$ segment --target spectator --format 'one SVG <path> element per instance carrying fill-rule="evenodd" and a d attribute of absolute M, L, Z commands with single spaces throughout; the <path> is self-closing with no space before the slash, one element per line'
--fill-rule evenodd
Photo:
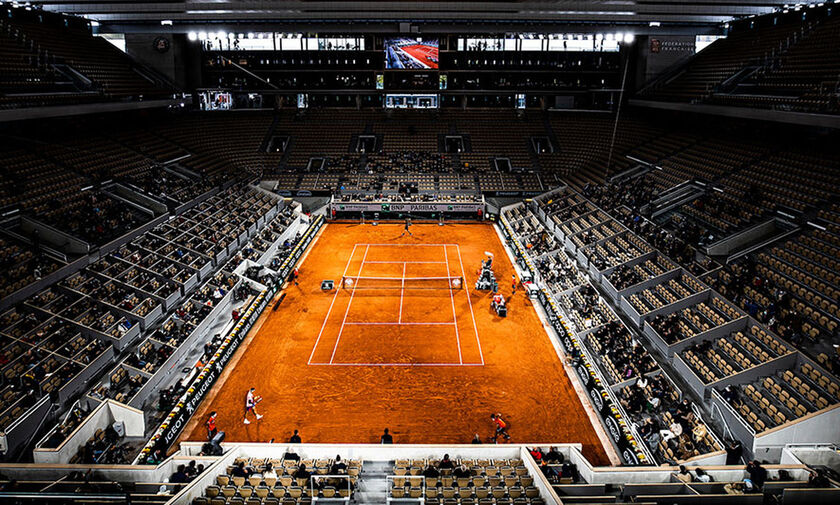
<path fill-rule="evenodd" d="M 455 465 L 454 464 L 451 460 L 449 454 L 444 454 L 443 459 L 439 462 L 438 467 L 440 470 L 449 469 L 449 470 L 454 469 Z"/>
<path fill-rule="evenodd" d="M 676 478 L 680 481 L 684 483 L 688 483 L 692 482 L 693 478 L 691 474 L 684 465 L 680 465 L 678 473 L 674 474 Z"/>
<path fill-rule="evenodd" d="M 306 468 L 305 464 L 300 464 L 298 468 L 293 475 L 295 479 L 299 480 L 304 480 L 308 481 L 311 476 L 311 474 Z"/>
<path fill-rule="evenodd" d="M 380 438 L 380 443 L 383 444 L 393 444 L 393 438 L 389 432 L 389 428 L 385 428 L 383 433 L 381 437 Z"/>
<path fill-rule="evenodd" d="M 697 468 L 695 469 L 696 481 L 706 483 L 711 482 L 712 480 L 711 476 L 706 473 L 702 468 Z"/>
<path fill-rule="evenodd" d="M 726 465 L 736 465 L 740 462 L 742 453 L 742 447 L 741 443 L 737 440 L 733 440 L 726 448 Z"/>
<path fill-rule="evenodd" d="M 473 438 L 471 442 L 471 444 L 482 444 L 482 441 L 480 435 L 477 433 L 475 433 Z"/>
<path fill-rule="evenodd" d="M 295 429 L 292 436 L 290 437 L 289 442 L 290 443 L 298 443 L 296 444 L 302 443 L 301 438 L 299 434 L 299 430 Z"/>
<path fill-rule="evenodd" d="M 821 470 L 810 470 L 809 473 L 808 483 L 808 487 L 817 488 L 830 487 L 830 481 L 824 474 Z"/>
<path fill-rule="evenodd" d="M 185 465 L 178 465 L 176 472 L 173 473 L 169 480 L 171 484 L 172 483 L 178 484 L 179 483 L 185 483 L 189 481 L 189 479 L 185 471 Z"/>
<path fill-rule="evenodd" d="M 561 464 L 564 462 L 564 458 L 563 454 L 558 451 L 556 447 L 551 447 L 548 453 L 543 458 L 550 464 Z"/>
<path fill-rule="evenodd" d="M 337 475 L 346 473 L 347 467 L 345 463 L 341 461 L 340 455 L 337 455 L 331 468 L 330 469 L 330 474 Z"/>
<path fill-rule="evenodd" d="M 767 479 L 768 474 L 766 469 L 760 465 L 757 460 L 753 460 L 747 464 L 746 469 L 749 475 L 749 479 L 756 488 L 760 490 L 763 486 Z"/>
<path fill-rule="evenodd" d="M 245 462 L 241 462 L 234 467 L 231 473 L 232 476 L 237 477 L 247 478 L 251 473 L 245 467 Z"/>
<path fill-rule="evenodd" d="M 454 469 L 453 475 L 456 479 L 463 478 L 467 478 L 471 477 L 471 473 L 467 466 L 462 464 Z"/>
<path fill-rule="evenodd" d="M 277 479 L 278 476 L 276 472 L 273 467 L 272 463 L 267 463 L 265 467 L 265 469 L 262 475 L 263 479 Z"/>
<path fill-rule="evenodd" d="M 423 474 L 422 475 L 428 479 L 437 479 L 440 475 L 440 473 L 437 468 L 432 465 L 428 465 L 424 470 Z"/>
<path fill-rule="evenodd" d="M 199 473 L 196 467 L 196 460 L 191 460 L 186 467 L 184 471 L 187 477 L 188 481 L 190 481 L 196 477 Z"/>

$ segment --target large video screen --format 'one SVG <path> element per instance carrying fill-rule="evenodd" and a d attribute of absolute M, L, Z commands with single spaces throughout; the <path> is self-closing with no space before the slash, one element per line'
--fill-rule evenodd
<path fill-rule="evenodd" d="M 423 40 L 419 38 L 401 38 L 387 38 L 385 42 L 386 60 L 386 69 L 438 69 L 438 40 Z"/>

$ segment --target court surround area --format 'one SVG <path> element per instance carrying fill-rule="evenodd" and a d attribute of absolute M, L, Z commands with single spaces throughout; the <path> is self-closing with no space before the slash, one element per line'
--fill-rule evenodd
<path fill-rule="evenodd" d="M 468 443 L 476 432 L 488 443 L 493 428 L 488 415 L 501 411 L 510 423 L 513 442 L 581 442 L 587 458 L 608 465 L 606 453 L 533 306 L 521 290 L 511 297 L 511 277 L 514 271 L 495 230 L 490 224 L 425 224 L 412 226 L 413 236 L 401 236 L 403 224 L 368 225 L 333 223 L 327 225 L 299 267 L 299 286 L 290 286 L 278 310 L 265 312 L 240 351 L 193 418 L 182 439 L 200 441 L 206 437 L 203 422 L 210 411 L 218 411 L 218 425 L 230 442 L 262 442 L 287 440 L 293 429 L 300 429 L 304 443 L 377 443 L 384 427 L 388 427 L 397 443 Z M 500 319 L 490 307 L 491 293 L 473 289 L 485 252 L 494 254 L 494 270 L 509 307 L 509 317 Z M 253 386 L 263 398 L 258 408 L 265 418 L 246 426 L 242 422 L 245 392 Z M 321 291 L 320 284 L 325 278 L 337 282 L 334 291 Z"/>

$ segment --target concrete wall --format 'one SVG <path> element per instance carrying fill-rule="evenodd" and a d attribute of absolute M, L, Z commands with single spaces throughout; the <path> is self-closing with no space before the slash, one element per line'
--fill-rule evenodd
<path fill-rule="evenodd" d="M 764 460 L 774 460 L 780 458 L 782 450 L 785 445 L 795 443 L 820 443 L 829 442 L 836 443 L 840 442 L 840 405 L 835 405 L 827 411 L 805 417 L 777 428 L 764 431 L 755 437 L 753 451 L 755 457 Z"/>
<path fill-rule="evenodd" d="M 684 61 L 694 55 L 695 41 L 695 35 L 650 35 L 638 37 L 636 42 L 638 63 L 637 68 L 637 83 L 640 87 L 667 69 Z M 658 52 L 654 52 L 658 48 Z"/>
<path fill-rule="evenodd" d="M 118 420 L 124 423 L 126 436 L 135 437 L 143 437 L 145 429 L 144 411 L 131 408 L 111 400 L 107 400 L 102 403 L 73 431 L 69 437 L 56 448 L 36 448 L 33 452 L 33 459 L 35 463 L 53 464 L 62 463 L 68 463 L 73 456 L 80 450 L 95 433 L 97 429 L 105 429 Z"/>
<path fill-rule="evenodd" d="M 190 44 L 185 34 L 167 34 L 125 33 L 125 40 L 126 52 L 141 63 L 156 70 L 167 77 L 183 89 L 189 89 L 200 85 L 200 54 L 198 50 L 198 44 Z M 170 44 L 169 50 L 162 53 L 155 49 L 153 43 L 159 36 L 168 40 Z"/>

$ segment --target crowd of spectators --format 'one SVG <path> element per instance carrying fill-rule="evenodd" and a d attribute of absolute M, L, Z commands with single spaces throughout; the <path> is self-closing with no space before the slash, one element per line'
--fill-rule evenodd
<path fill-rule="evenodd" d="M 64 230 L 79 238 L 96 245 L 101 245 L 119 237 L 141 224 L 143 220 L 141 216 L 127 205 L 111 197 L 100 191 L 91 191 L 77 201 L 77 207 L 70 209 L 56 207 L 50 213 L 48 220 L 56 225 L 59 229 Z"/>
<path fill-rule="evenodd" d="M 182 484 L 189 483 L 199 475 L 204 472 L 205 467 L 204 464 L 196 464 L 196 460 L 191 460 L 187 465 L 180 464 L 176 467 L 176 471 L 169 477 L 169 483 L 174 484 Z"/>
<path fill-rule="evenodd" d="M 570 461 L 566 461 L 564 455 L 558 451 L 556 447 L 550 447 L 548 451 L 538 447 L 534 447 L 527 450 L 539 467 L 540 471 L 552 484 L 569 483 L 576 483 L 581 479 L 576 465 Z"/>
<path fill-rule="evenodd" d="M 77 462 L 81 464 L 128 464 L 130 455 L 130 446 L 126 443 L 121 443 L 122 438 L 111 425 L 103 429 L 98 429 L 95 433 L 79 450 L 78 454 L 73 458 L 71 458 L 71 462 Z"/>
<path fill-rule="evenodd" d="M 673 463 L 719 449 L 709 434 L 705 425 L 692 411 L 691 402 L 686 398 L 681 399 L 665 375 L 661 373 L 656 375 L 651 375 L 638 377 L 634 385 L 623 387 L 620 393 L 620 402 L 628 414 L 637 425 L 637 431 L 652 451 L 664 461 Z"/>
<path fill-rule="evenodd" d="M 708 279 L 709 284 L 755 319 L 764 324 L 772 331 L 797 347 L 806 350 L 813 344 L 805 328 L 810 326 L 806 314 L 800 311 L 792 295 L 784 286 L 778 285 L 771 279 L 759 274 L 754 258 L 748 257 L 743 260 L 726 266 L 719 274 Z M 840 356 L 835 352 L 821 363 L 831 371 L 836 372 L 840 371 Z M 836 345 L 840 344 L 840 328 L 837 328 L 830 342 Z"/>
<path fill-rule="evenodd" d="M 625 326 L 618 321 L 613 320 L 592 332 L 586 339 L 591 342 L 595 341 L 600 348 L 601 357 L 608 369 L 614 373 L 619 381 L 625 381 L 645 374 L 657 369 L 658 365 L 635 336 L 629 332 Z"/>

